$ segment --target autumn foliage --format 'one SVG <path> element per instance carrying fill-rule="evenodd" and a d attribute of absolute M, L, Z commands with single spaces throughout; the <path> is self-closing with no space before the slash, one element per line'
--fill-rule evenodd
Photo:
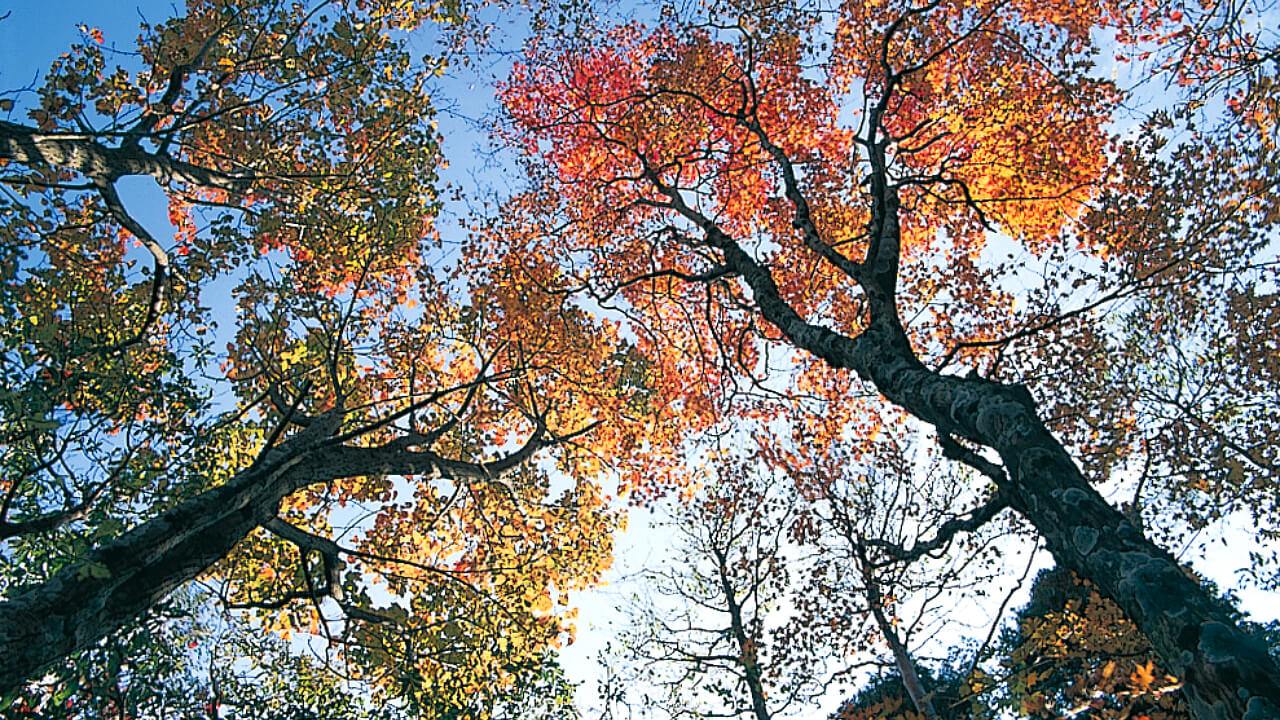
<path fill-rule="evenodd" d="M 484 8 L 390 0 L 287 2 L 192 0 L 178 17 L 142 26 L 133 56 L 90 26 L 37 87 L 0 96 L 0 541 L 0 692 L 5 708 L 77 703 L 77 656 L 110 686 L 129 672 L 94 659 L 165 624 L 155 610 L 175 591 L 198 582 L 225 622 L 318 643 L 327 664 L 369 696 L 426 717 L 485 717 L 526 697 L 559 709 L 564 686 L 551 657 L 575 636 L 573 594 L 603 581 L 626 506 L 676 501 L 736 525 L 743 506 L 701 502 L 703 472 L 728 478 L 715 492 L 748 494 L 763 477 L 787 488 L 787 543 L 823 552 L 787 637 L 844 658 L 888 646 L 900 671 L 913 648 L 897 614 L 912 593 L 950 593 L 969 570 L 992 578 L 995 535 L 1032 536 L 1090 589 L 1050 617 L 1026 618 L 1011 663 L 1028 659 L 1043 632 L 1127 617 L 1124 642 L 1079 651 L 1094 687 L 1129 698 L 1178 678 L 1193 715 L 1222 717 L 1280 707 L 1280 675 L 1262 646 L 1163 549 L 1241 510 L 1275 540 L 1276 316 L 1276 40 L 1262 28 L 1276 11 L 1246 3 L 1010 0 L 767 4 L 741 0 L 641 10 L 615 23 L 604 5 L 533 3 L 499 10 L 531 21 L 518 53 L 492 46 Z M 442 133 L 436 102 L 450 102 L 452 75 L 489 56 L 499 66 L 493 136 L 516 168 L 496 204 L 465 206 L 445 166 L 467 154 Z M 736 640 L 755 714 L 766 712 L 760 631 Z M 162 194 L 169 227 L 148 218 L 129 177 Z M 1253 554 L 1256 581 L 1275 587 L 1274 546 Z M 1073 697 L 1040 695 L 1024 675 L 1026 715 Z M 1134 652 L 1141 634 L 1155 660 L 1130 667 L 1105 658 Z M 1096 489 L 1124 487 L 1124 512 Z"/>
<path fill-rule="evenodd" d="M 85 28 L 85 41 L 58 60 L 23 117 L 3 125 L 5 351 L 3 529 L 13 545 L 5 561 L 9 596 L 61 608 L 118 602 L 21 594 L 55 577 L 73 577 L 92 598 L 131 576 L 145 599 L 200 575 L 236 618 L 283 635 L 306 633 L 327 643 L 328 663 L 381 697 L 395 697 L 426 715 L 465 708 L 480 716 L 542 666 L 549 652 L 574 638 L 570 594 L 597 582 L 610 563 L 611 536 L 623 521 L 597 480 L 635 434 L 619 418 L 645 422 L 634 354 L 616 331 L 559 296 L 516 285 L 501 265 L 456 281 L 440 258 L 436 172 L 443 160 L 429 90 L 445 60 L 411 54 L 405 34 L 451 18 L 448 8 L 377 2 L 295 4 L 196 2 L 177 18 L 141 28 L 138 59 L 113 68 L 100 32 Z M 26 676 L 84 642 L 20 624 L 5 630 L 6 651 L 55 653 L 5 670 Z M 141 220 L 117 181 L 130 176 L 149 178 L 166 194 L 171 236 Z M 119 615 L 71 621 L 92 645 L 156 601 L 144 599 Z M 66 677 L 3 702 L 32 707 L 74 694 L 74 669 Z M 169 539 L 119 550 L 166 517 L 193 511 L 203 524 L 176 527 Z M 242 505 L 250 519 L 226 517 Z"/>
<path fill-rule="evenodd" d="M 1033 527 L 1059 562 L 1088 578 L 1136 620 L 1187 690 L 1195 714 L 1241 714 L 1252 696 L 1271 713 L 1280 689 L 1271 661 L 1256 641 L 1234 634 L 1236 651 L 1210 650 L 1216 628 L 1232 623 L 1170 557 L 1143 538 L 1141 497 L 1122 515 L 1088 483 L 1141 475 L 1137 491 L 1185 502 L 1204 465 L 1173 438 L 1191 436 L 1254 458 L 1261 446 L 1234 401 L 1206 388 L 1236 376 L 1240 360 L 1212 380 L 1200 369 L 1173 375 L 1168 367 L 1206 367 L 1232 340 L 1214 327 L 1199 341 L 1193 318 L 1229 319 L 1237 284 L 1266 297 L 1274 268 L 1274 160 L 1270 142 L 1235 101 L 1219 105 L 1222 116 L 1204 117 L 1205 96 L 1193 90 L 1132 123 L 1143 90 L 1097 73 L 1101 42 L 1112 42 L 1122 61 L 1159 59 L 1132 74 L 1177 82 L 1215 42 L 1177 42 L 1219 26 L 1230 10 L 1205 6 L 1194 12 L 1124 3 L 844 3 L 835 10 L 718 3 L 702 18 L 596 26 L 578 36 L 535 39 L 501 93 L 511 120 L 510 137 L 539 170 L 527 199 L 509 206 L 514 213 L 533 205 L 550 228 L 527 247 L 542 256 L 556 250 L 565 292 L 579 291 L 630 319 L 667 401 L 752 435 L 778 473 L 819 487 L 871 462 L 888 413 L 869 412 L 861 394 L 880 395 L 937 435 L 936 451 L 994 484 L 994 495 L 939 531 L 938 548 L 1011 507 Z M 1268 115 L 1258 38 L 1245 34 L 1236 72 L 1219 63 L 1219 90 L 1254 99 L 1254 111 Z M 1230 505 L 1259 507 L 1263 496 L 1231 493 Z M 1156 596 L 1184 600 L 1200 609 L 1166 608 Z M 1144 329 L 1143 312 L 1168 316 Z M 900 549 L 880 564 L 909 559 L 910 552 Z M 1167 28 L 1194 21 L 1194 31 Z"/>

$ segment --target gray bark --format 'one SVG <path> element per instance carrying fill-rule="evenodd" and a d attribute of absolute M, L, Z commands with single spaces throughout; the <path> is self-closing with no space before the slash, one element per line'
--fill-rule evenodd
<path fill-rule="evenodd" d="M 101 138 L 91 134 L 47 132 L 0 120 L 0 157 L 28 166 L 47 166 L 74 171 L 99 182 L 109 183 L 126 176 L 150 176 L 163 183 L 174 181 L 232 192 L 241 192 L 249 188 L 252 178 L 201 167 L 163 155 L 146 152 L 137 147 L 108 147 L 100 142 Z"/>
<path fill-rule="evenodd" d="M 1091 487 L 1067 452 L 1038 419 L 1034 401 L 1024 387 L 940 374 L 927 369 L 914 354 L 892 304 L 895 268 L 885 255 L 897 256 L 897 198 L 886 188 L 885 221 L 876 224 L 880 233 L 879 252 L 862 265 L 872 312 L 871 326 L 854 338 L 805 321 L 783 300 L 769 272 L 711 224 L 704 226 L 711 244 L 723 249 L 725 264 L 745 280 L 766 319 L 779 328 L 790 341 L 838 368 L 850 369 L 872 383 L 888 399 L 945 434 L 963 437 L 997 451 L 1006 469 L 1007 481 L 1001 489 L 1013 507 L 1033 524 L 1058 562 L 1090 580 L 1121 606 L 1149 638 L 1168 668 L 1184 681 L 1184 691 L 1198 719 L 1280 717 L 1280 673 L 1261 642 L 1243 633 L 1218 609 L 1205 589 L 1187 576 L 1169 553 L 1154 545 L 1125 516 L 1111 506 Z"/>

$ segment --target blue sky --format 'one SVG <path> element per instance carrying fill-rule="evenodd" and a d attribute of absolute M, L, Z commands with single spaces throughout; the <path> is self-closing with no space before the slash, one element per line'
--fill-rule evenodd
<path fill-rule="evenodd" d="M 10 5 L 8 17 L 0 21 L 0 97 L 14 98 L 21 108 L 24 96 L 11 94 L 17 88 L 38 87 L 51 62 L 71 44 L 83 40 L 77 24 L 101 28 L 106 46 L 131 51 L 140 19 L 158 21 L 172 13 L 175 4 L 156 0 L 112 4 L 85 0 L 20 0 Z M 580 610 L 578 642 L 563 653 L 563 661 L 572 679 L 591 681 L 596 675 L 595 655 L 613 633 L 610 624 L 624 621 L 621 609 L 632 589 L 620 579 L 650 562 L 664 562 L 663 534 L 652 529 L 649 513 L 641 512 L 633 515 L 629 532 L 619 540 L 619 564 L 612 576 L 615 585 L 577 597 Z M 504 177 L 487 165 L 485 135 L 469 122 L 482 116 L 492 101 L 485 75 L 502 70 L 492 66 L 468 75 L 446 78 L 446 93 L 457 99 L 445 103 L 440 125 L 446 136 L 445 149 L 451 164 L 445 179 L 469 187 L 477 182 L 502 192 Z M 126 203 L 158 236 L 167 223 L 159 191 L 151 180 L 130 180 L 126 188 Z M 1242 563 L 1238 553 L 1232 551 L 1224 536 L 1209 538 L 1206 561 L 1198 564 L 1203 570 L 1221 572 L 1213 578 L 1225 587 L 1234 585 L 1232 571 Z M 1244 606 L 1264 619 L 1275 616 L 1278 610 L 1271 594 L 1255 591 L 1243 594 Z M 583 689 L 581 700 L 587 706 L 594 697 L 594 688 L 588 683 Z M 25 122 L 25 115 L 17 111 L 9 120 Z"/>
<path fill-rule="evenodd" d="M 134 49 L 140 21 L 158 22 L 173 14 L 176 4 L 159 0 L 148 0 L 130 3 L 107 3 L 84 0 L 19 0 L 0 24 L 0 98 L 14 98 L 16 109 L 4 119 L 20 123 L 29 123 L 24 111 L 37 101 L 32 91 L 40 86 L 52 62 L 73 44 L 87 41 L 77 26 L 96 27 L 103 32 L 105 48 L 117 48 L 127 54 Z M 457 77 L 452 73 L 442 80 L 440 127 L 446 138 L 445 150 L 450 163 L 442 178 L 470 189 L 482 184 L 502 193 L 504 178 L 495 171 L 487 137 L 474 123 L 485 115 L 493 100 L 486 80 L 505 67 L 487 66 Z M 574 602 L 581 607 L 576 642 L 562 652 L 562 662 L 571 679 L 583 682 L 579 701 L 585 708 L 595 699 L 596 656 L 613 632 L 609 624 L 623 621 L 620 607 L 625 603 L 626 587 L 609 587 L 577 595 Z M 121 181 L 122 198 L 128 209 L 162 241 L 171 234 L 163 193 L 150 178 L 126 178 Z M 611 576 L 615 580 L 662 554 L 649 525 L 649 513 L 634 514 L 629 531 L 619 541 L 620 561 Z M 456 220 L 466 207 L 450 207 L 441 223 L 448 254 L 451 232 L 460 241 Z M 231 333 L 230 308 L 226 309 L 222 332 Z M 427 43 L 413 41 L 415 51 L 428 52 Z M 108 63 L 115 59 L 127 66 L 131 59 L 125 55 L 113 59 L 108 52 Z M 507 27 L 508 32 L 519 33 L 521 29 Z"/>

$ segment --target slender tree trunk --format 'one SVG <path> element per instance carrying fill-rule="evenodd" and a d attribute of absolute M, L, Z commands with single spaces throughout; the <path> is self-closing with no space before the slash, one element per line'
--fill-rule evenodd
<path fill-rule="evenodd" d="M 729 573 L 726 563 L 726 559 L 719 551 L 715 551 L 718 575 L 730 618 L 730 629 L 739 648 L 740 657 L 739 664 L 743 671 L 752 705 L 752 711 L 756 720 L 771 720 L 771 715 L 768 709 L 767 699 L 762 680 L 762 671 L 759 663 L 755 642 L 747 633 L 741 607 L 729 578 Z"/>
<path fill-rule="evenodd" d="M 863 578 L 869 606 L 873 616 L 894 657 L 895 664 L 903 681 L 903 685 L 918 712 L 926 718 L 936 720 L 938 715 L 930 697 L 920 678 L 913 660 L 908 650 L 899 637 L 896 629 L 885 614 L 883 607 L 883 599 L 877 582 L 866 562 L 866 557 L 860 557 Z"/>
<path fill-rule="evenodd" d="M 895 663 L 901 675 L 904 687 L 918 712 L 926 718 L 936 719 L 938 715 L 930 697 L 918 675 L 915 665 L 905 646 L 901 642 L 891 627 L 886 637 L 889 643 L 895 659 Z"/>

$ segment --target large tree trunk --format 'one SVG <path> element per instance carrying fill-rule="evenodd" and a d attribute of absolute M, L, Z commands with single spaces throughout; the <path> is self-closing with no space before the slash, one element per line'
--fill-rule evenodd
<path fill-rule="evenodd" d="M 1037 417 L 1033 401 L 1025 388 L 932 373 L 905 353 L 902 340 L 875 343 L 886 352 L 876 367 L 895 366 L 895 372 L 874 371 L 871 378 L 885 395 L 941 431 L 965 437 L 997 450 L 1009 477 L 1003 488 L 1013 507 L 1035 527 L 1058 562 L 1090 580 L 1118 604 L 1150 640 L 1170 671 L 1183 680 L 1185 695 L 1197 719 L 1280 716 L 1280 673 L 1263 644 L 1240 631 L 1218 608 L 1204 588 L 1186 574 L 1171 555 L 1148 540 L 1128 518 L 1107 503 L 1087 481 L 1063 447 Z M 886 354 L 897 362 L 883 363 Z"/>
<path fill-rule="evenodd" d="M 41 586 L 0 603 L 0 693 L 19 686 L 61 658 L 88 647 L 138 616 L 185 582 L 190 581 L 228 553 L 236 543 L 275 516 L 281 499 L 307 485 L 361 475 L 422 475 L 443 473 L 458 481 L 508 485 L 507 472 L 529 460 L 537 450 L 551 443 L 540 428 L 520 449 L 490 463 L 450 460 L 427 450 L 412 450 L 407 442 L 393 441 L 382 447 L 346 447 L 329 438 L 337 429 L 336 417 L 327 414 L 312 420 L 309 427 L 264 454 L 258 461 L 223 484 L 202 493 L 162 513 L 90 553 L 84 560 L 62 570 Z"/>
<path fill-rule="evenodd" d="M 149 520 L 95 551 L 78 563 L 62 570 L 41 586 L 0 603 L 0 691 L 9 690 L 34 677 L 58 659 L 90 645 L 124 625 L 227 554 L 234 545 L 273 516 L 281 499 L 316 476 L 318 454 L 298 445 L 307 439 L 298 437 L 273 450 L 261 463 Z"/>
<path fill-rule="evenodd" d="M 1181 678 L 1192 712 L 1200 719 L 1280 717 L 1280 672 L 1261 642 L 1243 633 L 1215 604 L 1205 588 L 1187 576 L 1173 557 L 1150 541 L 1088 483 L 1067 452 L 1038 419 L 1033 399 L 1024 388 L 973 378 L 942 375 L 927 368 L 918 360 L 898 319 L 894 302 L 897 255 L 897 205 L 895 193 L 882 183 L 872 183 L 880 198 L 873 211 L 872 253 L 857 268 L 859 282 L 867 292 L 872 314 L 869 328 L 854 338 L 805 321 L 782 297 L 770 273 L 712 223 L 703 224 L 710 245 L 722 250 L 726 266 L 746 281 L 763 315 L 793 343 L 839 368 L 851 369 L 873 384 L 888 399 L 943 433 L 966 438 L 998 452 L 1006 469 L 1005 491 L 1014 507 L 1038 530 L 1058 562 L 1093 582 L 1105 594 L 1116 602 L 1148 637 L 1167 667 Z"/>

